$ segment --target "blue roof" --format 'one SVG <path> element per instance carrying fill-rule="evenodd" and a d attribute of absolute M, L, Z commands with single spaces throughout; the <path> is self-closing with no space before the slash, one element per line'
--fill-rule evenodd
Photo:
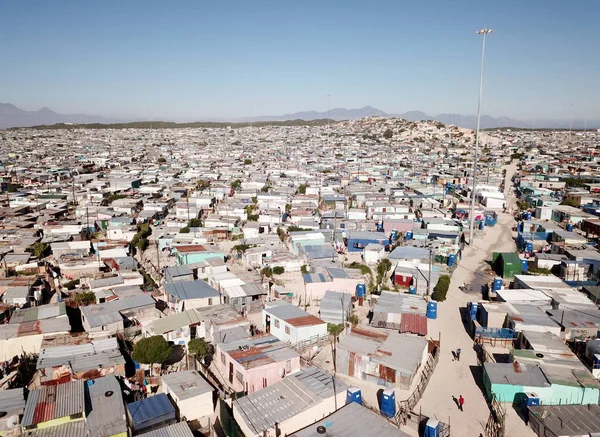
<path fill-rule="evenodd" d="M 175 409 L 171 403 L 167 395 L 163 393 L 138 401 L 126 405 L 132 420 L 134 428 L 144 427 L 147 422 L 151 422 L 157 419 L 164 417 L 164 420 L 169 420 L 175 417 Z"/>
<path fill-rule="evenodd" d="M 214 288 L 204 281 L 202 280 L 194 280 L 190 281 L 183 281 L 172 283 L 165 283 L 164 285 L 167 293 L 176 297 L 181 300 L 217 297 L 220 295 L 219 291 Z"/>
<path fill-rule="evenodd" d="M 311 283 L 328 282 L 327 278 L 321 273 L 315 274 L 308 274 L 308 273 L 302 275 L 305 283 Z"/>

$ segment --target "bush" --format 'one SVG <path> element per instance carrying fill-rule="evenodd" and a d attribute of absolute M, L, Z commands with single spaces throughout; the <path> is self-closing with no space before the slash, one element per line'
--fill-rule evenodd
<path fill-rule="evenodd" d="M 347 265 L 348 268 L 357 269 L 361 270 L 361 273 L 364 275 L 370 274 L 371 272 L 370 268 L 367 266 L 366 265 L 355 262 L 350 263 L 352 264 Z"/>
<path fill-rule="evenodd" d="M 270 267 L 266 267 L 261 270 L 261 274 L 267 277 L 271 277 L 273 273 L 272 269 Z"/>
<path fill-rule="evenodd" d="M 301 273 L 304 274 L 308 274 L 309 272 L 307 266 L 308 265 L 305 265 L 301 266 Z"/>
<path fill-rule="evenodd" d="M 259 215 L 257 214 L 248 214 L 247 216 L 247 220 L 250 221 L 254 221 L 254 222 L 258 221 L 259 217 Z"/>
<path fill-rule="evenodd" d="M 63 284 L 63 287 L 67 289 L 68 290 L 72 290 L 76 288 L 76 285 L 79 285 L 80 281 L 79 279 L 75 280 L 72 280 L 67 282 Z"/>
<path fill-rule="evenodd" d="M 143 252 L 148 248 L 149 244 L 149 243 L 148 239 L 144 238 L 142 238 L 138 240 L 136 246 L 139 250 Z"/>
<path fill-rule="evenodd" d="M 438 282 L 434 288 L 432 295 L 433 299 L 439 302 L 442 302 L 446 300 L 447 294 L 451 280 L 449 275 L 443 275 L 439 278 Z"/>
<path fill-rule="evenodd" d="M 252 164 L 252 160 L 247 158 L 245 159 L 244 160 L 244 165 L 250 165 Z"/>
<path fill-rule="evenodd" d="M 389 139 L 391 139 L 393 136 L 393 132 L 392 130 L 388 128 L 383 134 L 384 138 Z"/>
<path fill-rule="evenodd" d="M 170 358 L 172 349 L 164 338 L 160 335 L 140 339 L 135 345 L 131 355 L 132 359 L 140 363 L 152 365 L 153 364 L 161 364 Z"/>
<path fill-rule="evenodd" d="M 579 203 L 577 200 L 570 198 L 566 198 L 568 199 L 564 199 L 560 204 L 561 205 L 565 205 L 577 208 L 579 207 Z"/>
<path fill-rule="evenodd" d="M 86 292 L 77 293 L 75 294 L 74 299 L 78 306 L 85 306 L 96 303 L 96 296 L 94 292 L 90 291 L 84 291 Z"/>
<path fill-rule="evenodd" d="M 192 228 L 196 228 L 204 226 L 203 225 L 202 220 L 198 218 L 194 218 L 189 220 L 188 227 Z"/>
<path fill-rule="evenodd" d="M 188 341 L 188 350 L 189 354 L 199 360 L 207 356 L 212 354 L 213 348 L 211 344 L 206 342 L 203 338 L 196 338 Z"/>
<path fill-rule="evenodd" d="M 181 233 L 188 233 L 190 232 L 190 228 L 187 226 L 183 227 L 178 231 Z"/>
<path fill-rule="evenodd" d="M 32 249 L 32 253 L 36 258 L 40 259 L 45 257 L 49 255 L 50 253 L 50 247 L 49 245 L 45 243 L 38 242 L 33 245 Z"/>
<path fill-rule="evenodd" d="M 339 324 L 327 323 L 327 327 L 328 333 L 334 336 L 338 336 L 344 329 L 344 324 Z"/>
<path fill-rule="evenodd" d="M 166 158 L 162 157 L 158 158 L 157 162 L 160 163 L 165 163 L 167 162 Z"/>
<path fill-rule="evenodd" d="M 284 273 L 285 272 L 285 268 L 281 266 L 277 266 L 272 269 L 273 274 L 278 275 L 280 275 Z"/>
<path fill-rule="evenodd" d="M 298 188 L 298 193 L 301 194 L 306 194 L 306 188 L 309 186 L 306 184 L 301 184 Z"/>

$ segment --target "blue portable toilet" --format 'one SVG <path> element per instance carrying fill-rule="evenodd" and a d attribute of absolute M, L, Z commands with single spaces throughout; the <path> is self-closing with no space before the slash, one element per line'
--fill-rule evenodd
<path fill-rule="evenodd" d="M 395 394 L 394 390 L 390 389 L 387 389 L 383 391 L 381 403 L 381 414 L 385 416 L 390 418 L 395 417 L 396 413 L 396 409 Z"/>
<path fill-rule="evenodd" d="M 383 222 L 379 222 L 381 223 L 377 224 L 377 232 L 382 232 L 384 231 Z"/>
<path fill-rule="evenodd" d="M 484 230 L 485 224 L 485 222 L 484 221 L 480 221 L 479 224 L 479 230 Z"/>
<path fill-rule="evenodd" d="M 352 388 L 347 389 L 347 398 L 346 403 L 348 404 L 354 402 L 360 405 L 362 405 L 362 396 L 361 391 L 359 388 L 355 387 L 350 387 Z"/>
<path fill-rule="evenodd" d="M 503 281 L 502 278 L 495 278 L 493 282 L 493 291 L 497 291 L 501 290 L 503 285 Z"/>
<path fill-rule="evenodd" d="M 527 211 L 525 215 L 526 216 L 526 220 L 529 221 L 531 220 L 532 216 L 531 212 L 529 211 Z"/>
<path fill-rule="evenodd" d="M 533 253 L 534 249 L 533 247 L 533 243 L 529 241 L 527 241 L 525 245 L 525 251 L 528 253 Z"/>
<path fill-rule="evenodd" d="M 357 284 L 356 289 L 356 296 L 360 298 L 364 298 L 366 295 L 366 288 L 365 284 Z"/>
<path fill-rule="evenodd" d="M 429 301 L 427 307 L 426 317 L 429 319 L 436 319 L 437 317 L 437 302 L 435 301 Z"/>
<path fill-rule="evenodd" d="M 411 294 L 415 294 L 415 295 L 417 294 L 417 290 L 415 286 L 409 286 L 409 293 Z"/>
<path fill-rule="evenodd" d="M 573 224 L 569 223 L 567 223 L 566 227 L 566 231 L 571 232 L 573 231 Z"/>
<path fill-rule="evenodd" d="M 453 265 L 456 261 L 456 255 L 454 254 L 449 254 L 447 265 L 450 267 L 454 266 Z"/>
<path fill-rule="evenodd" d="M 470 316 L 471 320 L 475 320 L 477 319 L 478 307 L 478 303 L 476 302 L 468 302 L 467 305 L 467 310 Z"/>
<path fill-rule="evenodd" d="M 439 437 L 440 433 L 440 426 L 439 421 L 438 421 L 434 419 L 429 419 L 426 423 L 424 432 L 423 436 L 426 437 Z"/>
<path fill-rule="evenodd" d="M 521 259 L 522 271 L 525 273 L 529 272 L 528 271 L 528 263 L 529 263 L 527 259 Z"/>
<path fill-rule="evenodd" d="M 407 240 L 411 240 L 413 235 L 413 232 L 411 231 L 407 231 L 405 234 L 405 239 Z"/>
<path fill-rule="evenodd" d="M 528 419 L 528 406 L 540 406 L 540 401 L 539 396 L 535 393 L 525 393 L 521 401 L 521 414 L 527 423 Z"/>
<path fill-rule="evenodd" d="M 518 223 L 518 230 L 519 232 L 523 232 L 524 228 L 524 221 L 523 223 L 522 221 Z"/>

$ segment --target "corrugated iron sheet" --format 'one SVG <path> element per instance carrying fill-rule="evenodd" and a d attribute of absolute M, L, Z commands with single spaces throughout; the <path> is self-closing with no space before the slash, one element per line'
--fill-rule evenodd
<path fill-rule="evenodd" d="M 46 386 L 30 392 L 25 409 L 22 422 L 22 427 L 27 427 L 48 421 L 50 420 L 83 413 L 85 408 L 84 397 L 84 381 L 72 381 L 56 386 Z"/>
<path fill-rule="evenodd" d="M 427 335 L 427 318 L 424 316 L 416 314 L 402 314 L 400 330 L 400 333 L 411 333 L 420 335 L 425 336 Z"/>

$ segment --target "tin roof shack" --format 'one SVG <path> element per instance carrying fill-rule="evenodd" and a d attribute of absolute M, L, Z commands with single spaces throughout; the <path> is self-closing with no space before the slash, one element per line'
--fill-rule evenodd
<path fill-rule="evenodd" d="M 207 282 L 201 280 L 184 281 L 169 283 L 165 283 L 164 285 L 168 300 L 168 306 L 179 312 L 189 309 L 196 309 L 219 304 L 221 299 L 219 291 L 212 287 Z"/>
<path fill-rule="evenodd" d="M 557 336 L 560 336 L 561 328 L 554 321 L 550 319 L 548 311 L 553 309 L 550 307 L 540 307 L 532 305 L 520 304 L 512 304 L 513 310 L 507 317 L 507 327 L 514 330 L 516 332 L 520 332 L 525 330 L 529 331 L 546 332 L 550 332 Z"/>
<path fill-rule="evenodd" d="M 84 421 L 86 411 L 85 406 L 84 381 L 72 381 L 63 384 L 48 386 L 44 386 L 39 389 L 30 391 L 27 400 L 22 420 L 22 427 L 23 431 L 47 428 L 52 427 L 70 422 L 80 421 Z"/>
<path fill-rule="evenodd" d="M 381 232 L 359 231 L 348 231 L 344 238 L 347 249 L 348 247 L 348 252 L 362 252 L 370 244 L 377 244 L 383 246 L 390 245 L 390 238 Z"/>
<path fill-rule="evenodd" d="M 27 304 L 33 296 L 32 289 L 29 285 L 24 285 L 20 286 L 8 286 L 1 296 L 2 302 L 9 305 L 18 306 L 23 306 Z"/>
<path fill-rule="evenodd" d="M 352 297 L 350 294 L 333 291 L 327 291 L 320 302 L 320 309 L 319 311 L 320 319 L 327 323 L 331 323 L 336 325 L 345 323 L 346 320 L 352 305 L 351 301 Z"/>
<path fill-rule="evenodd" d="M 372 326 L 396 330 L 400 330 L 400 332 L 407 332 L 424 336 L 427 335 L 427 321 L 426 317 L 427 303 L 422 296 L 385 291 L 382 291 L 373 308 L 373 316 L 370 323 Z"/>
<path fill-rule="evenodd" d="M 566 341 L 571 341 L 591 339 L 596 338 L 600 328 L 600 313 L 595 309 L 587 311 L 568 309 L 562 309 L 547 311 L 550 315 L 550 319 L 554 321 L 560 328 Z"/>
<path fill-rule="evenodd" d="M 171 402 L 166 394 L 162 393 L 138 401 L 127 404 L 127 415 L 132 431 L 133 435 L 139 435 L 142 433 L 173 424 L 177 422 L 175 409 Z"/>
<path fill-rule="evenodd" d="M 59 303 L 55 304 L 42 305 L 35 307 L 23 309 L 16 309 L 12 315 L 9 323 L 16 324 L 39 321 L 39 320 L 54 319 L 68 320 L 65 303 Z"/>
<path fill-rule="evenodd" d="M 424 295 L 428 293 L 429 270 L 429 265 L 425 263 L 418 263 L 414 264 L 410 262 L 400 261 L 394 270 L 393 281 L 398 286 L 407 288 L 412 285 L 416 288 L 418 294 Z M 431 291 L 438 281 L 440 276 L 440 270 L 439 266 L 431 265 Z"/>
<path fill-rule="evenodd" d="M 378 436 L 376 437 L 408 437 L 408 435 L 394 426 L 382 416 L 355 402 L 351 402 L 319 421 L 289 434 L 289 437 L 323 437 L 322 428 L 328 433 L 324 435 L 351 437 Z"/>
<path fill-rule="evenodd" d="M 235 400 L 233 404 L 233 414 L 244 435 L 250 437 L 276 436 L 275 424 L 278 424 L 278 428 L 281 435 L 287 435 L 291 432 L 308 423 L 312 423 L 335 411 L 337 405 L 345 405 L 347 386 L 341 381 L 336 379 L 334 384 L 333 377 L 318 368 L 312 367 L 291 375 L 272 385 L 255 393 Z"/>
<path fill-rule="evenodd" d="M 587 404 L 589 405 L 550 405 L 528 406 L 528 417 L 529 425 L 536 434 L 541 437 L 570 437 L 595 436 L 600 434 L 600 406 Z"/>
<path fill-rule="evenodd" d="M 156 335 L 162 335 L 167 340 L 175 344 L 187 346 L 188 342 L 194 338 L 202 338 L 204 334 L 203 319 L 201 314 L 196 309 L 190 309 L 151 321 L 142 325 L 142 332 L 144 337 L 148 337 Z"/>
<path fill-rule="evenodd" d="M 57 259 L 64 255 L 77 256 L 84 257 L 90 255 L 91 246 L 89 240 L 83 241 L 71 241 L 51 243 L 50 246 L 52 251 L 52 255 Z"/>
<path fill-rule="evenodd" d="M 86 415 L 85 427 L 89 431 L 89 436 L 106 437 L 126 437 L 128 434 L 128 428 L 126 414 L 120 384 L 114 375 L 109 375 L 87 381 L 86 386 L 86 390 L 89 400 L 89 409 Z"/>
<path fill-rule="evenodd" d="M 483 383 L 486 395 L 490 401 L 495 396 L 498 401 L 502 403 L 519 403 L 524 394 L 533 392 L 539 396 L 541 401 L 546 402 L 551 398 L 551 385 L 547 380 L 542 371 L 537 365 L 528 365 L 516 362 L 510 363 L 503 363 L 485 362 L 483 365 Z"/>
<path fill-rule="evenodd" d="M 215 307 L 211 307 L 202 311 L 206 312 L 205 319 L 205 339 L 213 344 L 233 342 L 250 338 L 250 322 L 236 311 L 225 305 L 220 305 Z"/>
<path fill-rule="evenodd" d="M 302 298 L 309 302 L 314 301 L 318 301 L 322 299 L 326 291 L 333 290 L 354 295 L 356 291 L 356 285 L 365 283 L 365 279 L 359 270 L 355 269 L 333 268 L 325 268 L 322 273 L 308 274 L 303 274 L 305 290 L 305 294 Z"/>
<path fill-rule="evenodd" d="M 196 370 L 187 370 L 162 376 L 161 392 L 170 396 L 178 410 L 179 416 L 184 421 L 198 420 L 202 428 L 208 428 L 210 424 L 210 416 L 214 413 L 213 394 L 215 390 Z"/>
<path fill-rule="evenodd" d="M 316 343 L 327 338 L 328 334 L 326 322 L 294 305 L 284 301 L 279 300 L 270 302 L 265 304 L 262 310 L 262 320 L 265 331 L 275 336 L 281 340 L 294 346 L 300 346 L 308 344 Z"/>
<path fill-rule="evenodd" d="M 268 386 L 280 380 L 286 375 L 300 370 L 300 355 L 283 342 L 271 335 L 267 334 L 229 343 L 223 343 L 217 344 L 213 362 L 219 373 L 226 378 L 225 384 L 231 391 L 253 393 Z"/>
<path fill-rule="evenodd" d="M 194 435 L 186 422 L 181 422 L 170 425 L 140 434 L 140 436 L 147 437 L 194 437 Z"/>
<path fill-rule="evenodd" d="M 551 220 L 559 223 L 566 222 L 573 223 L 571 224 L 576 225 L 587 219 L 594 219 L 594 216 L 581 210 L 581 209 L 566 205 L 560 205 L 552 207 L 552 211 Z"/>
<path fill-rule="evenodd" d="M 43 338 L 37 364 L 40 377 L 40 384 L 45 385 L 52 385 L 76 379 L 87 380 L 110 374 L 125 375 L 125 360 L 120 351 L 116 337 L 101 339 L 91 340 L 86 333 L 49 336 Z"/>
<path fill-rule="evenodd" d="M 185 265 L 181 266 L 170 266 L 165 269 L 165 278 L 166 282 L 175 283 L 175 282 L 190 281 L 194 280 L 194 275 L 192 269 L 188 266 Z"/>
<path fill-rule="evenodd" d="M 4 361 L 12 359 L 16 355 L 20 355 L 24 352 L 38 354 L 40 350 L 41 345 L 44 335 L 55 334 L 67 334 L 71 329 L 68 318 L 58 317 L 29 322 L 10 324 L 0 324 L 0 360 Z"/>
<path fill-rule="evenodd" d="M 0 434 L 4 437 L 21 436 L 21 429 L 19 424 L 21 415 L 23 414 L 26 403 L 24 396 L 24 391 L 23 388 L 0 390 Z"/>
<path fill-rule="evenodd" d="M 515 275 L 514 280 L 514 289 L 525 289 L 548 290 L 552 290 L 564 288 L 565 289 L 573 289 L 570 285 L 566 284 L 562 279 L 552 275 L 541 275 L 537 276 L 529 275 Z"/>
<path fill-rule="evenodd" d="M 182 265 L 198 263 L 210 258 L 217 258 L 224 259 L 224 253 L 218 250 L 216 246 L 206 246 L 197 244 L 199 245 L 182 245 L 174 246 L 172 252 L 175 255 L 177 264 Z"/>
<path fill-rule="evenodd" d="M 517 304 L 545 306 L 551 306 L 552 298 L 543 291 L 538 289 L 501 289 L 496 292 L 498 298 L 502 301 L 511 304 Z"/>
<path fill-rule="evenodd" d="M 519 257 L 516 253 L 500 253 L 494 254 L 493 265 L 495 272 L 501 277 L 510 279 L 522 272 L 522 266 L 521 261 Z"/>
<path fill-rule="evenodd" d="M 158 311 L 155 307 L 156 303 L 150 294 L 142 294 L 132 296 L 117 300 L 95 305 L 81 307 L 81 316 L 84 329 L 92 336 L 105 336 L 114 335 L 124 329 L 128 325 L 158 319 L 159 315 Z"/>
<path fill-rule="evenodd" d="M 338 345 L 336 356 L 337 371 L 348 376 L 357 377 L 372 383 L 381 385 L 382 381 L 386 387 L 399 387 L 403 389 L 409 389 L 413 379 L 421 365 L 427 360 L 428 352 L 428 342 L 423 338 L 395 332 L 386 333 L 358 328 L 353 328 L 351 332 L 344 337 Z"/>

